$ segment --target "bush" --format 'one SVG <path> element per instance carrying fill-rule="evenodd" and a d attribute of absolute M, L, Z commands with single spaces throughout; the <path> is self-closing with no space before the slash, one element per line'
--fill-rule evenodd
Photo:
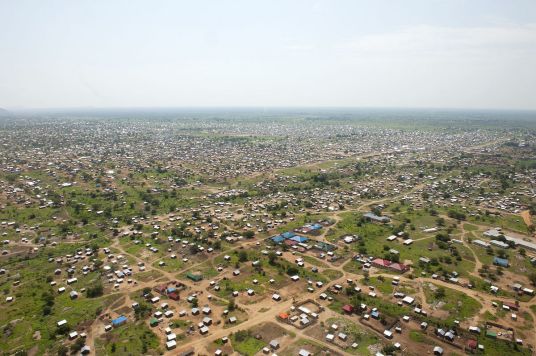
<path fill-rule="evenodd" d="M 103 287 L 102 283 L 98 282 L 98 283 L 87 288 L 86 294 L 88 298 L 94 298 L 99 297 L 103 295 Z"/>

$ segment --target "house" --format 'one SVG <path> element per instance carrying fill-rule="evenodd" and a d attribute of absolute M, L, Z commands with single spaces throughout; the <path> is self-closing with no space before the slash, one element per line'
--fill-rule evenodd
<path fill-rule="evenodd" d="M 509 265 L 509 263 L 507 259 L 500 258 L 496 256 L 495 256 L 493 261 L 493 265 L 494 264 L 501 267 L 508 267 Z"/>
<path fill-rule="evenodd" d="M 301 356 L 311 356 L 314 355 L 310 352 L 304 349 L 300 349 L 298 355 Z"/>
<path fill-rule="evenodd" d="M 304 243 L 308 241 L 309 240 L 308 238 L 303 236 L 296 235 L 292 237 L 289 239 L 298 243 Z"/>
<path fill-rule="evenodd" d="M 275 350 L 278 349 L 279 349 L 280 345 L 279 341 L 275 339 L 271 341 L 270 342 L 269 344 L 271 348 Z"/>
<path fill-rule="evenodd" d="M 275 244 L 279 244 L 283 242 L 284 242 L 285 238 L 283 236 L 279 235 L 272 237 L 271 239 Z"/>
<path fill-rule="evenodd" d="M 376 258 L 371 262 L 373 266 L 380 268 L 382 268 L 389 269 L 394 271 L 403 273 L 409 270 L 409 267 L 403 264 L 389 261 L 389 260 L 378 258 Z"/>
<path fill-rule="evenodd" d="M 472 350 L 475 350 L 477 347 L 477 340 L 473 339 L 469 339 L 467 342 L 467 347 Z"/>
<path fill-rule="evenodd" d="M 127 318 L 124 316 L 122 315 L 117 318 L 112 320 L 112 323 L 113 327 L 117 327 L 123 325 L 125 322 L 126 324 Z"/>
<path fill-rule="evenodd" d="M 490 330 L 489 329 L 486 333 L 486 337 L 487 337 L 495 339 L 497 338 L 497 333 Z"/>
<path fill-rule="evenodd" d="M 517 311 L 519 310 L 519 306 L 513 303 L 503 302 L 503 307 L 508 307 L 508 309 Z"/>
<path fill-rule="evenodd" d="M 443 348 L 439 347 L 440 346 L 435 346 L 433 350 L 434 355 L 441 356 L 439 355 L 443 355 L 444 351 Z"/>
<path fill-rule="evenodd" d="M 354 310 L 353 306 L 352 306 L 348 304 L 347 304 L 342 307 L 343 312 L 348 313 L 346 314 L 350 314 L 354 312 Z"/>
<path fill-rule="evenodd" d="M 303 325 L 307 325 L 311 322 L 310 321 L 307 317 L 302 317 L 300 320 L 300 324 Z"/>
<path fill-rule="evenodd" d="M 186 277 L 195 282 L 198 282 L 202 280 L 204 278 L 200 275 L 191 273 L 192 272 L 188 272 Z"/>
<path fill-rule="evenodd" d="M 175 348 L 177 344 L 175 339 L 170 341 L 166 342 L 166 348 L 167 350 L 171 350 Z"/>
<path fill-rule="evenodd" d="M 531 242 L 518 238 L 507 236 L 505 236 L 506 240 L 510 242 L 513 242 L 516 246 L 524 248 L 524 249 L 536 252 L 536 243 Z"/>
<path fill-rule="evenodd" d="M 281 236 L 286 239 L 289 239 L 295 236 L 296 234 L 290 231 L 289 231 L 282 233 Z"/>
<path fill-rule="evenodd" d="M 405 303 L 409 305 L 413 304 L 414 302 L 414 298 L 409 296 L 406 296 L 401 300 Z"/>
<path fill-rule="evenodd" d="M 526 250 L 530 250 L 534 252 L 536 252 L 536 243 L 530 242 L 531 241 L 526 241 L 520 238 L 510 236 L 506 235 L 503 234 L 500 229 L 491 229 L 483 233 L 485 237 L 486 236 L 492 238 L 496 238 L 502 235 L 508 242 L 513 242 L 516 246 L 520 246 L 526 249 Z"/>
<path fill-rule="evenodd" d="M 420 256 L 419 261 L 424 263 L 426 264 L 430 263 L 431 260 L 428 258 L 424 257 L 421 257 Z"/>
<path fill-rule="evenodd" d="M 470 332 L 474 333 L 479 334 L 481 333 L 481 329 L 478 327 L 474 326 L 470 326 L 469 329 Z"/>
<path fill-rule="evenodd" d="M 364 218 L 371 221 L 376 222 L 382 223 L 384 224 L 390 222 L 390 218 L 386 216 L 379 216 L 371 212 L 368 212 L 363 215 Z"/>
<path fill-rule="evenodd" d="M 174 291 L 170 293 L 169 292 L 167 296 L 172 300 L 176 301 L 180 300 L 180 298 L 179 294 L 175 291 Z"/>
<path fill-rule="evenodd" d="M 67 279 L 67 284 L 69 284 L 69 285 L 77 282 L 77 278 L 69 278 L 71 279 Z"/>
<path fill-rule="evenodd" d="M 354 242 L 354 238 L 351 236 L 348 235 L 344 237 L 343 240 L 346 244 L 350 244 L 350 243 Z"/>
<path fill-rule="evenodd" d="M 480 247 L 487 248 L 491 245 L 490 244 L 485 242 L 481 240 L 480 240 L 476 239 L 478 240 L 473 240 L 472 243 Z"/>
<path fill-rule="evenodd" d="M 491 240 L 490 243 L 492 245 L 501 248 L 505 249 L 509 248 L 509 244 L 502 242 L 504 241 L 496 240 Z"/>
<path fill-rule="evenodd" d="M 159 285 L 154 287 L 153 289 L 160 294 L 163 295 L 166 293 L 167 286 L 165 284 L 163 285 Z"/>
<path fill-rule="evenodd" d="M 530 295 L 534 295 L 534 290 L 532 289 L 527 288 L 523 288 L 522 291 L 526 294 Z"/>

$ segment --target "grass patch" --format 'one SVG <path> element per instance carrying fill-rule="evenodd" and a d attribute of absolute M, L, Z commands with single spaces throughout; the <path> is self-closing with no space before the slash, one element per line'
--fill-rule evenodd
<path fill-rule="evenodd" d="M 254 355 L 267 345 L 267 343 L 261 340 L 256 339 L 251 333 L 250 331 L 245 331 L 241 330 L 231 335 L 231 339 L 234 350 L 239 353 L 246 356 L 252 356 Z"/>
<path fill-rule="evenodd" d="M 431 283 L 429 283 L 424 285 L 424 291 L 427 303 L 432 304 L 436 304 L 441 303 L 441 309 L 449 312 L 449 315 L 445 321 L 448 323 L 452 322 L 457 319 L 462 319 L 461 320 L 469 318 L 475 315 L 482 307 L 481 303 L 461 292 L 449 288 L 441 287 Z"/>
<path fill-rule="evenodd" d="M 141 323 L 135 323 L 127 324 L 111 331 L 107 334 L 105 339 L 101 338 L 96 340 L 95 347 L 96 354 L 108 354 L 125 355 L 146 354 L 151 351 L 158 352 L 159 344 L 158 338 L 144 323 L 140 322 Z"/>

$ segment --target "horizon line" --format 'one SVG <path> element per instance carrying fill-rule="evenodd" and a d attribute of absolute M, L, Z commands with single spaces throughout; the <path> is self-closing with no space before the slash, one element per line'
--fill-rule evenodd
<path fill-rule="evenodd" d="M 12 114 L 29 112 L 76 111 L 142 111 L 183 110 L 271 110 L 371 110 L 428 110 L 451 111 L 492 111 L 525 112 L 536 112 L 536 108 L 475 107 L 420 107 L 386 106 L 382 107 L 378 106 L 252 106 L 228 105 L 230 106 L 88 106 L 54 107 L 29 107 L 31 108 L 4 107 L 0 106 L 0 108 Z"/>

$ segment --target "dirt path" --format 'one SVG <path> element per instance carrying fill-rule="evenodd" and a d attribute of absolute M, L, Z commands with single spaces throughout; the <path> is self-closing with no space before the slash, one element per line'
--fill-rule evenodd
<path fill-rule="evenodd" d="M 531 227 L 533 224 L 531 219 L 531 215 L 529 210 L 525 210 L 521 212 L 520 215 L 523 219 L 527 227 Z"/>

